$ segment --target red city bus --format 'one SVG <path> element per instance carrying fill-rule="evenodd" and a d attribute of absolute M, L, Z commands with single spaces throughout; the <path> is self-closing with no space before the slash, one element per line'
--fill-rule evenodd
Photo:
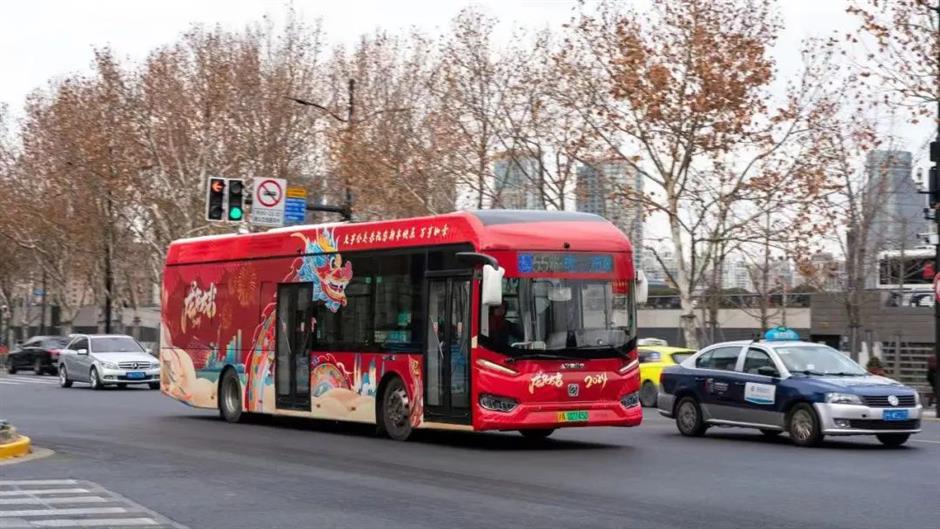
<path fill-rule="evenodd" d="M 163 393 L 197 408 L 218 408 L 226 421 L 237 421 L 247 412 L 373 423 L 392 438 L 406 439 L 415 427 L 478 430 L 519 430 L 528 437 L 544 437 L 560 426 L 634 426 L 641 423 L 636 336 L 636 282 L 630 242 L 614 225 L 596 215 L 568 212 L 488 210 L 379 222 L 297 226 L 253 234 L 203 237 L 175 241 L 168 249 L 162 294 L 161 385 Z"/>

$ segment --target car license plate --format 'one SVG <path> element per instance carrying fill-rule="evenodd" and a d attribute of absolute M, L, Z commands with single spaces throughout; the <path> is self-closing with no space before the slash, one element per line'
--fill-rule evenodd
<path fill-rule="evenodd" d="M 908 410 L 904 409 L 900 410 L 884 410 L 883 415 L 883 421 L 902 421 L 908 419 Z"/>
<path fill-rule="evenodd" d="M 558 412 L 557 417 L 557 422 L 583 422 L 588 420 L 588 411 L 567 411 L 565 412 Z"/>
<path fill-rule="evenodd" d="M 143 372 L 128 372 L 126 375 L 128 379 L 142 379 L 146 378 L 146 374 Z"/>

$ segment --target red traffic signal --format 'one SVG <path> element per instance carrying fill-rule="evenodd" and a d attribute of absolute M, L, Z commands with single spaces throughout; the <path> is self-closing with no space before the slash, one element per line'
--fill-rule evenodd
<path fill-rule="evenodd" d="M 225 212 L 224 204 L 225 200 L 226 178 L 210 177 L 207 187 L 206 214 L 206 219 L 211 221 L 216 220 L 222 220 Z"/>

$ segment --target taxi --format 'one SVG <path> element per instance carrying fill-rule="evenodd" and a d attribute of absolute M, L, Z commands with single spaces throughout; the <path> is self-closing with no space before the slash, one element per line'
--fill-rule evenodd
<path fill-rule="evenodd" d="M 640 364 L 640 392 L 639 396 L 642 407 L 655 407 L 657 402 L 660 376 L 665 367 L 677 365 L 696 352 L 691 349 L 676 347 L 670 347 L 665 340 L 649 338 L 638 340 L 638 356 Z"/>
<path fill-rule="evenodd" d="M 794 443 L 801 446 L 816 446 L 827 436 L 874 435 L 883 444 L 890 447 L 902 446 L 911 435 L 920 432 L 922 408 L 918 393 L 913 389 L 884 377 L 872 375 L 841 352 L 824 345 L 801 341 L 795 331 L 781 327 L 767 331 L 763 340 L 718 343 L 703 349 L 676 366 L 665 368 L 661 376 L 657 404 L 660 414 L 675 419 L 679 432 L 686 436 L 702 436 L 710 426 L 730 426 L 759 429 L 764 435 L 773 436 L 786 432 Z"/>

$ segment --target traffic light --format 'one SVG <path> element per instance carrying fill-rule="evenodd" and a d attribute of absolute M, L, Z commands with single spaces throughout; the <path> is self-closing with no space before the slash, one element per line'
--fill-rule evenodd
<path fill-rule="evenodd" d="M 211 221 L 216 220 L 223 220 L 224 212 L 224 205 L 226 185 L 226 178 L 210 177 L 207 186 L 206 215 L 206 219 Z"/>
<path fill-rule="evenodd" d="M 930 143 L 930 161 L 935 163 L 928 170 L 928 181 L 929 203 L 931 209 L 936 208 L 940 203 L 940 174 L 938 174 L 938 166 L 935 162 L 940 162 L 940 144 L 937 140 Z"/>
<path fill-rule="evenodd" d="M 929 204 L 930 209 L 934 209 L 940 200 L 940 181 L 938 178 L 936 166 L 928 168 L 927 184 Z"/>
<path fill-rule="evenodd" d="M 237 179 L 228 179 L 228 199 L 227 220 L 234 222 L 240 222 L 244 220 L 244 187 L 243 180 Z"/>

